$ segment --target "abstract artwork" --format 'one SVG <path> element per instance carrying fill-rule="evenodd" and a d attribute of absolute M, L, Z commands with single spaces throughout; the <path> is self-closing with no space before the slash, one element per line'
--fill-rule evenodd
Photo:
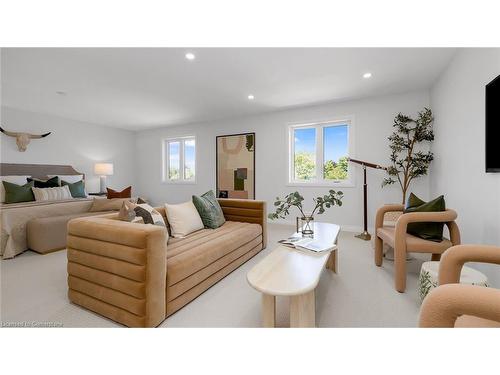
<path fill-rule="evenodd" d="M 217 197 L 224 198 L 255 199 L 255 133 L 240 134 L 219 136 L 216 137 L 216 185 Z"/>

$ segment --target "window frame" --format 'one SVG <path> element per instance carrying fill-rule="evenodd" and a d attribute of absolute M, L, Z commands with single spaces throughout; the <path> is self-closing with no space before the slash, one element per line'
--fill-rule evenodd
<path fill-rule="evenodd" d="M 174 137 L 162 139 L 162 183 L 173 184 L 196 184 L 198 167 L 197 156 L 197 145 L 196 136 L 192 135 L 188 136 Z M 185 142 L 192 140 L 195 142 L 194 152 L 195 166 L 195 173 L 193 179 L 185 179 Z M 179 179 L 173 179 L 169 178 L 170 160 L 170 144 L 174 142 L 179 142 Z"/>
<path fill-rule="evenodd" d="M 323 175 L 324 161 L 324 134 L 323 129 L 328 127 L 346 125 L 348 130 L 347 138 L 348 150 L 348 156 L 351 157 L 354 153 L 354 116 L 349 116 L 336 119 L 287 124 L 288 150 L 288 167 L 287 186 L 316 187 L 355 187 L 355 178 L 354 171 L 350 162 L 348 165 L 348 178 L 345 180 L 325 180 Z M 296 129 L 306 129 L 311 128 L 316 129 L 316 178 L 311 180 L 295 180 L 294 160 L 295 152 L 295 135 L 294 133 Z"/>

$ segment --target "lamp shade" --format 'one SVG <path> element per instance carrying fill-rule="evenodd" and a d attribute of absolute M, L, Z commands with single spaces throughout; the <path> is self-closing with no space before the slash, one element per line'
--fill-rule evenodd
<path fill-rule="evenodd" d="M 97 175 L 105 176 L 109 175 L 113 175 L 113 164 L 111 163 L 96 163 L 94 166 L 94 173 Z"/>

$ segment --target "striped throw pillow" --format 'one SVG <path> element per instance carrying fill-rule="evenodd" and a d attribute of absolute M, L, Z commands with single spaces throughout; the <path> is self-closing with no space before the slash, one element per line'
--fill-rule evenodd
<path fill-rule="evenodd" d="M 33 187 L 32 190 L 36 201 L 45 201 L 62 200 L 73 199 L 70 191 L 68 185 L 60 187 L 44 188 L 37 188 Z"/>

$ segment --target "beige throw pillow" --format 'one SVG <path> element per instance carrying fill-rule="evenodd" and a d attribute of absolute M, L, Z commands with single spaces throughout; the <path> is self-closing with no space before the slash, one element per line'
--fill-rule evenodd
<path fill-rule="evenodd" d="M 73 199 L 70 191 L 68 185 L 60 187 L 41 188 L 37 188 L 33 187 L 32 190 L 36 201 L 47 201 L 64 200 Z"/>
<path fill-rule="evenodd" d="M 166 214 L 171 230 L 172 237 L 181 238 L 186 236 L 191 233 L 204 228 L 204 225 L 198 212 L 192 201 L 179 204 L 165 204 Z"/>
<path fill-rule="evenodd" d="M 118 215 L 118 219 L 120 220 L 132 222 L 136 217 L 136 214 L 135 210 L 136 204 L 133 203 L 128 201 L 124 201 L 121 207 Z"/>
<path fill-rule="evenodd" d="M 124 201 L 130 202 L 132 200 L 129 198 L 115 198 L 111 199 L 101 198 L 94 198 L 93 203 L 89 211 L 91 212 L 112 211 L 119 211 L 122 206 Z"/>

